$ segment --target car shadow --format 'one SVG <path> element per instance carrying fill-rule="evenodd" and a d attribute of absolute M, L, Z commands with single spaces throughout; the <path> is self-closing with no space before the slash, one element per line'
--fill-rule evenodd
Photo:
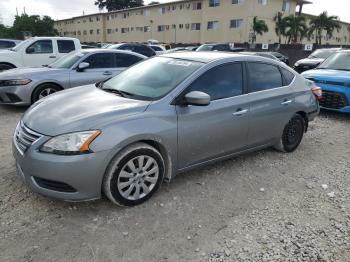
<path fill-rule="evenodd" d="M 10 112 L 17 113 L 22 113 L 26 111 L 29 107 L 30 106 L 20 106 L 4 105 L 0 105 L 0 111 Z"/>

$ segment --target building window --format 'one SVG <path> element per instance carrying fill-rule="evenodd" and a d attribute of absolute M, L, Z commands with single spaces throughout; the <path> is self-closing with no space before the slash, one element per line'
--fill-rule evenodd
<path fill-rule="evenodd" d="M 219 26 L 219 22 L 217 21 L 208 21 L 207 29 L 209 30 L 210 29 L 217 29 Z"/>
<path fill-rule="evenodd" d="M 100 29 L 97 29 L 96 32 L 97 35 L 101 34 L 100 33 Z"/>
<path fill-rule="evenodd" d="M 144 10 L 144 14 L 145 16 L 149 16 L 150 14 L 150 10 Z"/>
<path fill-rule="evenodd" d="M 111 34 L 112 33 L 112 29 L 107 29 L 107 34 Z"/>
<path fill-rule="evenodd" d="M 136 31 L 143 32 L 143 27 L 136 27 Z"/>
<path fill-rule="evenodd" d="M 150 32 L 151 31 L 151 27 L 149 26 L 144 26 L 144 32 Z"/>
<path fill-rule="evenodd" d="M 283 0 L 282 9 L 283 12 L 290 12 L 290 0 Z"/>
<path fill-rule="evenodd" d="M 129 32 L 129 28 L 122 28 L 121 31 L 121 33 L 128 33 Z"/>
<path fill-rule="evenodd" d="M 191 30 L 200 30 L 200 25 L 202 24 L 198 23 L 192 23 L 191 26 Z"/>
<path fill-rule="evenodd" d="M 89 19 L 89 22 L 93 22 L 93 18 L 91 16 Z"/>
<path fill-rule="evenodd" d="M 90 30 L 90 35 L 94 34 L 93 33 L 93 30 Z"/>
<path fill-rule="evenodd" d="M 172 8 L 173 11 L 176 10 L 176 5 L 173 5 Z"/>
<path fill-rule="evenodd" d="M 198 10 L 202 9 L 202 5 L 201 2 L 196 2 L 198 3 L 193 3 L 193 10 Z"/>
<path fill-rule="evenodd" d="M 183 4 L 180 4 L 179 9 L 182 10 L 184 6 Z"/>
<path fill-rule="evenodd" d="M 167 8 L 164 7 L 160 8 L 159 12 L 161 13 L 159 14 L 163 14 L 162 15 L 166 13 L 166 9 Z"/>
<path fill-rule="evenodd" d="M 209 7 L 215 7 L 220 6 L 220 0 L 209 0 Z"/>
<path fill-rule="evenodd" d="M 172 24 L 172 29 L 176 29 L 176 24 Z"/>
<path fill-rule="evenodd" d="M 235 20 L 231 20 L 230 23 L 230 28 L 239 28 L 241 27 L 243 23 L 243 19 L 233 19 Z"/>
<path fill-rule="evenodd" d="M 100 21 L 100 17 L 98 15 L 96 18 L 96 21 Z"/>
<path fill-rule="evenodd" d="M 106 20 L 108 20 L 112 19 L 111 18 L 108 14 L 106 18 L 108 19 Z"/>
<path fill-rule="evenodd" d="M 267 5 L 267 0 L 258 0 L 258 3 L 262 5 Z"/>
<path fill-rule="evenodd" d="M 182 29 L 183 29 L 183 24 L 179 24 L 179 28 Z"/>
<path fill-rule="evenodd" d="M 123 13 L 123 19 L 127 19 L 125 18 L 129 17 L 129 13 Z"/>
<path fill-rule="evenodd" d="M 131 27 L 131 31 L 134 31 L 134 27 Z"/>
<path fill-rule="evenodd" d="M 165 30 L 165 26 L 163 25 L 159 25 L 158 28 L 158 32 L 166 31 Z"/>
<path fill-rule="evenodd" d="M 115 32 L 118 32 L 118 28 L 115 28 Z"/>
<path fill-rule="evenodd" d="M 232 4 L 242 4 L 244 0 L 232 0 Z"/>

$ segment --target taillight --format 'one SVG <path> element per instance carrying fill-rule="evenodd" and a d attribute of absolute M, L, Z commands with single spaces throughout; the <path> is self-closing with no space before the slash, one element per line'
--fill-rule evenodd
<path fill-rule="evenodd" d="M 322 98 L 322 89 L 320 87 L 316 86 L 312 87 L 311 89 L 317 100 L 321 100 Z"/>

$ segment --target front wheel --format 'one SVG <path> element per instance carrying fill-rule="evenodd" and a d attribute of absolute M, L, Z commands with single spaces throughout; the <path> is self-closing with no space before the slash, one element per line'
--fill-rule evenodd
<path fill-rule="evenodd" d="M 300 115 L 296 113 L 291 119 L 284 128 L 282 136 L 278 145 L 275 146 L 276 149 L 283 152 L 291 152 L 295 151 L 300 144 L 302 140 L 306 127 L 305 119 Z"/>
<path fill-rule="evenodd" d="M 161 184 L 164 176 L 165 166 L 162 155 L 154 148 L 144 143 L 137 143 L 123 150 L 113 159 L 108 168 L 103 181 L 103 192 L 112 202 L 124 206 L 132 206 L 143 203 L 147 200 L 157 191 Z"/>
<path fill-rule="evenodd" d="M 38 87 L 37 87 L 33 93 L 32 98 L 32 103 L 34 103 L 39 100 L 45 97 L 57 92 L 61 90 L 58 86 L 51 84 L 44 84 Z"/>

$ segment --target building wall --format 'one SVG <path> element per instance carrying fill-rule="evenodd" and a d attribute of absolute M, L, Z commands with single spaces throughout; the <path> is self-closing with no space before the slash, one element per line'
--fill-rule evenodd
<path fill-rule="evenodd" d="M 282 11 L 283 0 L 240 0 L 238 4 L 233 4 L 233 0 L 220 0 L 220 6 L 209 7 L 209 0 L 184 0 L 182 1 L 169 3 L 106 13 L 101 13 L 57 21 L 55 23 L 56 28 L 62 36 L 70 36 L 79 38 L 81 42 L 145 42 L 150 39 L 155 39 L 161 42 L 168 43 L 187 43 L 226 42 L 244 43 L 250 41 L 252 22 L 255 15 L 260 19 L 264 19 L 269 28 L 269 32 L 257 36 L 257 43 L 275 43 L 279 41 L 274 29 L 275 25 L 273 18 L 277 13 Z M 344 44 L 349 43 L 350 37 L 350 33 L 347 29 L 349 24 L 342 23 L 342 28 L 339 33 L 334 32 L 334 38 L 323 41 L 324 43 L 335 44 Z M 290 0 L 289 8 L 284 13 L 284 15 L 290 15 L 295 13 L 297 0 Z M 230 25 L 231 20 L 241 20 L 242 22 L 238 28 L 231 28 Z M 218 21 L 217 29 L 208 29 L 208 21 Z M 305 39 L 303 43 L 311 43 L 315 40 L 310 40 Z M 200 23 L 200 29 L 192 24 Z M 196 7 L 200 4 L 200 9 L 196 11 Z M 266 1 L 266 5 L 262 4 Z"/>

